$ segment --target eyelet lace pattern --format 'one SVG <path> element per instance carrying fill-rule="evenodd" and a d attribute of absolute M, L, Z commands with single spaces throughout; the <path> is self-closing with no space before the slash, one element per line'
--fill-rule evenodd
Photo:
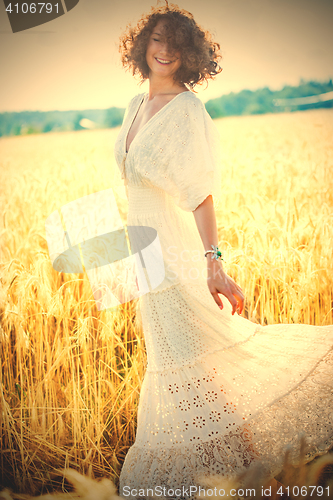
<path fill-rule="evenodd" d="M 223 297 L 224 309 L 220 312 L 209 292 L 197 284 L 172 286 L 159 293 L 151 293 L 140 297 L 138 314 L 143 326 L 148 362 L 139 402 L 136 440 L 126 456 L 120 478 L 120 496 L 124 487 L 139 490 L 159 485 L 175 489 L 201 484 L 199 478 L 217 474 L 231 478 L 244 471 L 259 460 L 264 463 L 272 477 L 282 470 L 284 453 L 288 446 L 291 451 L 290 462 L 298 466 L 300 436 L 305 432 L 308 446 L 306 457 L 308 461 L 316 456 L 326 452 L 333 443 L 333 327 L 286 324 L 261 326 L 236 315 L 232 317 L 227 300 Z"/>

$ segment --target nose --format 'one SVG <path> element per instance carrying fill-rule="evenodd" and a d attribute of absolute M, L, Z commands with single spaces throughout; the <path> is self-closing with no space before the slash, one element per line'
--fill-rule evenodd
<path fill-rule="evenodd" d="M 173 52 L 173 51 L 169 45 L 170 40 L 165 36 L 162 36 L 160 40 L 160 48 L 162 52 L 172 54 Z"/>
<path fill-rule="evenodd" d="M 160 52 L 164 53 L 162 54 L 167 54 L 169 53 L 169 49 L 168 44 L 167 42 L 163 42 L 161 45 Z"/>
<path fill-rule="evenodd" d="M 170 47 L 169 46 L 168 42 L 163 42 L 163 43 L 160 48 L 160 51 L 161 55 L 167 56 L 170 57 L 174 57 L 176 52 L 175 50 Z"/>

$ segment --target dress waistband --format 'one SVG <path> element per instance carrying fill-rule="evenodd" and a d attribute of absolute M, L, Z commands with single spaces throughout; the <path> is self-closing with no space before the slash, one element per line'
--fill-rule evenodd
<path fill-rule="evenodd" d="M 134 214 L 149 214 L 158 212 L 162 212 L 166 211 L 168 206 L 169 200 L 167 193 L 163 190 L 159 188 L 142 186 L 134 186 L 127 184 L 128 192 L 128 205 L 129 213 Z"/>

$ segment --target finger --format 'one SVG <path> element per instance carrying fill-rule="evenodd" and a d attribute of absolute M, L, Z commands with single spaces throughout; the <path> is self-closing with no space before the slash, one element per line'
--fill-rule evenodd
<path fill-rule="evenodd" d="M 213 292 L 211 292 L 212 295 L 216 303 L 221 310 L 223 309 L 223 304 L 218 294 L 219 293 Z"/>
<path fill-rule="evenodd" d="M 237 307 L 237 301 L 234 296 L 235 295 L 237 295 L 231 290 L 221 290 L 217 289 L 218 293 L 220 293 L 224 295 L 228 300 L 230 303 L 232 307 L 232 313 L 233 315 L 236 311 Z M 219 300 L 221 300 L 220 297 Z M 212 293 L 214 293 L 213 291 Z"/>
<path fill-rule="evenodd" d="M 229 301 L 232 307 L 232 316 L 236 312 L 238 303 L 233 294 L 231 294 L 231 292 L 227 294 L 225 294 L 226 297 Z"/>
<path fill-rule="evenodd" d="M 235 295 L 236 299 L 238 303 L 237 309 L 238 307 L 239 309 L 239 314 L 241 314 L 243 310 L 244 306 L 244 300 L 245 300 L 243 295 L 241 293 L 240 295 L 236 294 Z"/>
<path fill-rule="evenodd" d="M 234 293 L 234 296 L 236 300 L 236 305 L 237 303 L 235 310 L 236 308 L 236 312 L 239 308 L 239 313 L 240 315 L 243 309 L 243 302 L 236 293 L 235 295 Z"/>
<path fill-rule="evenodd" d="M 244 306 L 244 298 L 241 302 L 240 310 L 239 314 L 241 314 L 243 312 Z"/>
<path fill-rule="evenodd" d="M 237 310 L 238 310 L 238 314 L 241 314 L 243 310 L 243 303 L 240 301 L 238 301 Z"/>

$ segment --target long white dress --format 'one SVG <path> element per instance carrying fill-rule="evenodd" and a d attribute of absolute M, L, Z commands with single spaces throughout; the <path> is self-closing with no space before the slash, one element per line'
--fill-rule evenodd
<path fill-rule="evenodd" d="M 306 461 L 327 451 L 333 444 L 333 326 L 318 327 L 298 324 L 260 326 L 236 314 L 232 316 L 230 302 L 220 294 L 224 308 L 219 310 L 207 287 L 204 249 L 192 212 L 209 194 L 214 194 L 214 203 L 223 201 L 220 178 L 218 131 L 200 99 L 190 91 L 179 94 L 150 119 L 135 137 L 126 154 L 126 137 L 145 95 L 136 95 L 129 104 L 115 147 L 115 156 L 127 188 L 129 208 L 127 222 L 129 226 L 149 226 L 157 230 L 162 249 L 166 275 L 162 283 L 139 298 L 138 311 L 141 315 L 148 362 L 139 400 L 136 440 L 126 455 L 120 477 L 119 493 L 126 498 L 148 498 L 147 488 L 167 487 L 171 496 L 188 498 L 186 487 L 201 484 L 197 477 L 217 474 L 232 478 L 260 459 L 272 477 L 282 471 L 284 451 L 289 444 L 291 452 L 290 459 L 296 466 L 299 453 L 299 438 L 304 431 L 307 440 Z"/>

